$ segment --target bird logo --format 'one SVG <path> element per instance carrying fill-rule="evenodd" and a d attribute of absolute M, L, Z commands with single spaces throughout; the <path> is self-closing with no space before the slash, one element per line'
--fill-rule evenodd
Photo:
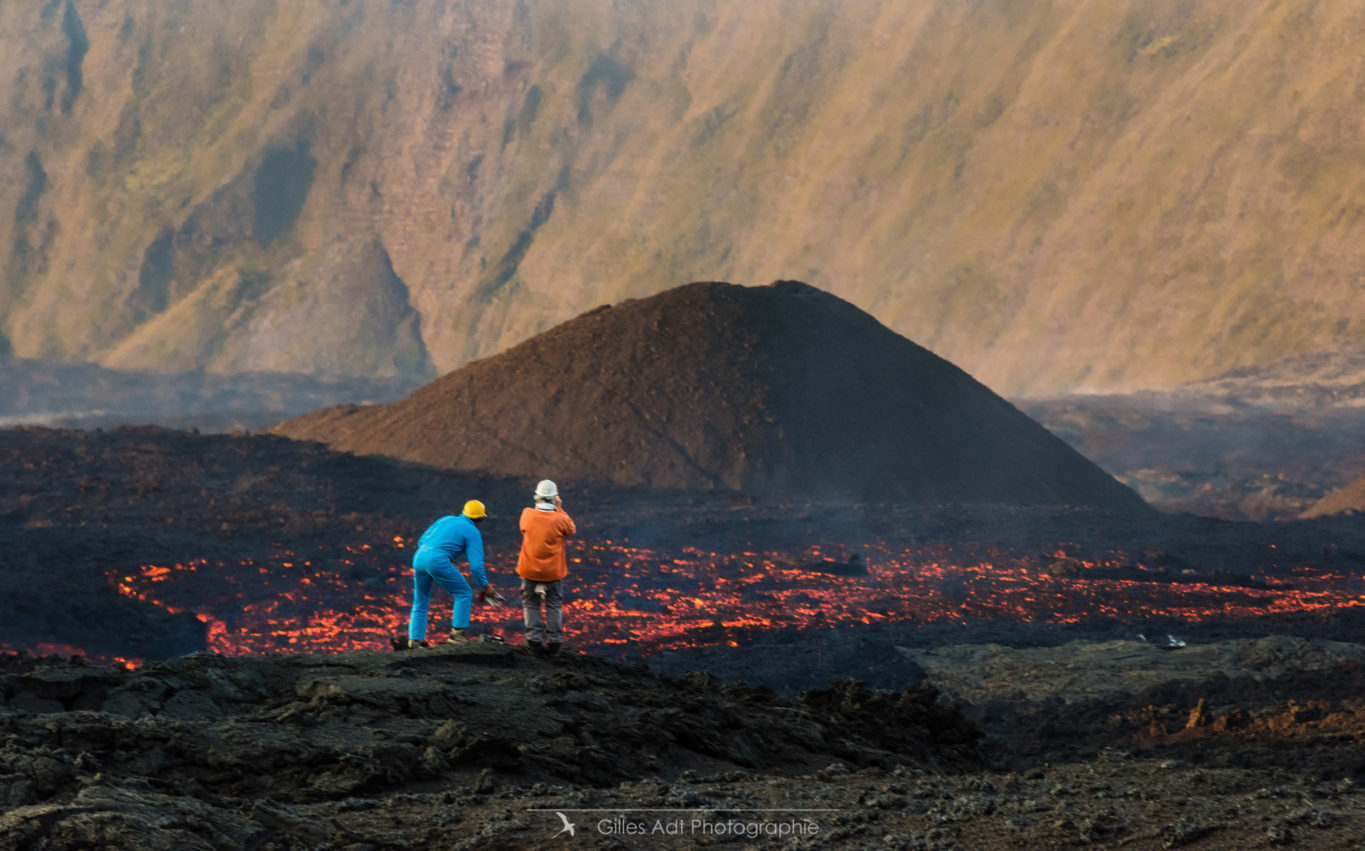
<path fill-rule="evenodd" d="M 571 838 L 575 836 L 575 824 L 570 822 L 563 812 L 556 812 L 556 815 L 561 819 L 563 826 L 559 832 L 555 834 L 556 837 L 566 832 L 567 832 Z"/>

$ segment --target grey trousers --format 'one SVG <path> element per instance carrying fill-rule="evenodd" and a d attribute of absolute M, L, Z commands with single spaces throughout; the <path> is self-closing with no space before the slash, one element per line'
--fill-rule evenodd
<path fill-rule="evenodd" d="M 544 641 L 550 644 L 559 644 L 563 642 L 562 627 L 562 597 L 561 590 L 562 580 L 550 582 L 537 582 L 522 578 L 521 593 L 526 637 L 529 644 L 538 644 Z M 542 619 L 542 598 L 535 593 L 537 586 L 543 587 L 545 593 L 543 599 L 544 615 Z"/>

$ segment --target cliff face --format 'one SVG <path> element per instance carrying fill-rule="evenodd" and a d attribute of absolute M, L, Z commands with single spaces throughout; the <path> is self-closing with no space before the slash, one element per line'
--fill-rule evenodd
<path fill-rule="evenodd" d="M 183 5 L 144 0 L 0 4 L 0 317 L 0 332 L 18 355 L 162 369 L 285 370 L 331 375 L 433 375 L 494 352 L 598 304 L 651 294 L 687 280 L 800 278 L 842 296 L 1006 394 L 1163 387 L 1297 355 L 1334 350 L 1360 337 L 1362 72 L 1357 59 L 1365 12 L 1342 0 L 1306 4 L 1119 1 L 1101 4 L 687 0 L 658 4 L 473 2 L 243 2 Z"/>

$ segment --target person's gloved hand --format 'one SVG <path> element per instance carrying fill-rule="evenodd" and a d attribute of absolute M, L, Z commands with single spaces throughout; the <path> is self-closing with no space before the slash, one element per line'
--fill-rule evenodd
<path fill-rule="evenodd" d="M 500 594 L 489 584 L 480 590 L 478 596 L 480 603 L 493 606 L 502 606 L 505 602 L 505 598 Z"/>

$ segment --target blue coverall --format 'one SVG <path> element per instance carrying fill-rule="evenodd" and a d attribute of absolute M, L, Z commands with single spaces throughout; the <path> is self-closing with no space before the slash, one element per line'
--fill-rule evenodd
<path fill-rule="evenodd" d="M 409 626 L 409 639 L 419 641 L 425 639 L 431 588 L 434 581 L 453 596 L 452 628 L 468 628 L 473 595 L 471 588 L 452 560 L 463 553 L 467 558 L 471 574 L 481 588 L 487 585 L 482 538 L 476 524 L 468 517 L 462 514 L 457 516 L 448 515 L 437 520 L 422 534 L 413 557 L 414 579 L 414 593 Z"/>

